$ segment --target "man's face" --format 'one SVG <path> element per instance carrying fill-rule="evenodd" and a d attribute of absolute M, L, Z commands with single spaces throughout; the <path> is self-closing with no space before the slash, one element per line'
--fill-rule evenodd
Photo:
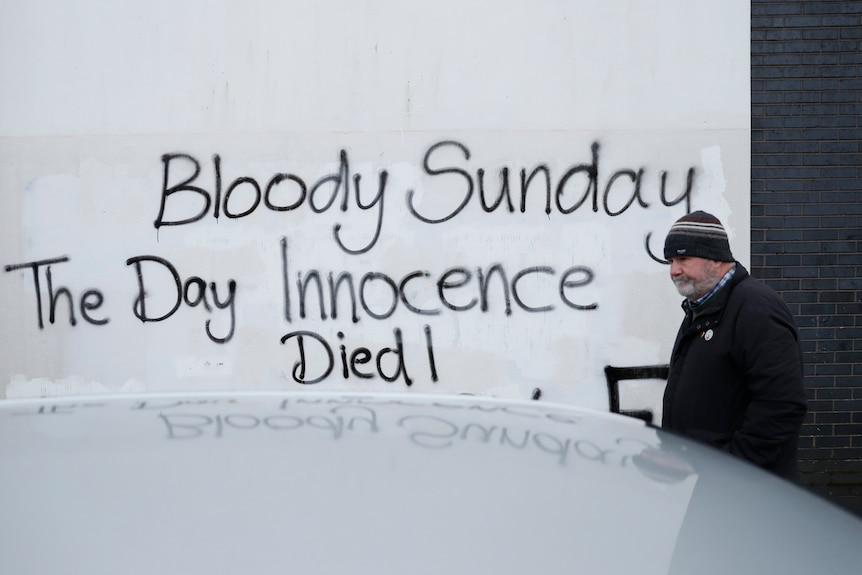
<path fill-rule="evenodd" d="M 670 262 L 670 275 L 679 293 L 690 301 L 694 301 L 707 294 L 725 274 L 722 270 L 723 262 L 696 257 L 671 257 Z"/>

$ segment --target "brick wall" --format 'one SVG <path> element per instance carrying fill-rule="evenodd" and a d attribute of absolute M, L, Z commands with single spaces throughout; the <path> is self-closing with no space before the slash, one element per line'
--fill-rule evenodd
<path fill-rule="evenodd" d="M 789 304 L 799 324 L 806 364 L 806 383 L 810 410 L 800 441 L 800 465 L 804 484 L 862 515 L 862 1 L 751 1 L 751 227 L 752 273 L 776 289 Z"/>

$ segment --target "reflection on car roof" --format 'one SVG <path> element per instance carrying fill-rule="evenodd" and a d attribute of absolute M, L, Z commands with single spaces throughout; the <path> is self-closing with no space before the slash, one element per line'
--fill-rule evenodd
<path fill-rule="evenodd" d="M 449 395 L 300 393 L 159 394 L 9 401 L 0 403 L 0 513 L 3 537 L 0 546 L 0 572 L 9 573 L 76 571 L 91 573 L 281 573 L 288 571 L 307 573 L 572 573 L 684 573 L 827 572 L 861 564 L 862 521 L 799 488 L 720 453 L 623 416 L 550 403 Z"/>

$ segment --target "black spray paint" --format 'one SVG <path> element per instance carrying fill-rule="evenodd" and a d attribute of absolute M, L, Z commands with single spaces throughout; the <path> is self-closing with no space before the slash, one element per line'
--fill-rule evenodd
<path fill-rule="evenodd" d="M 547 163 L 518 167 L 502 166 L 497 169 L 497 192 L 493 191 L 489 170 L 481 166 L 471 169 L 472 151 L 464 144 L 454 140 L 443 140 L 432 144 L 423 155 L 422 168 L 428 180 L 442 178 L 446 186 L 427 186 L 425 202 L 444 212 L 436 217 L 422 212 L 416 204 L 415 191 L 410 189 L 403 192 L 409 213 L 419 221 L 428 224 L 438 224 L 455 219 L 473 202 L 477 202 L 484 213 L 526 214 L 532 194 L 541 194 L 546 216 L 555 212 L 564 216 L 583 210 L 610 217 L 621 216 L 633 208 L 650 209 L 656 202 L 644 198 L 643 181 L 650 175 L 645 167 L 621 168 L 606 174 L 601 165 L 600 145 L 596 141 L 590 146 L 590 161 L 572 164 L 556 175 Z M 223 185 L 222 157 L 218 154 L 212 155 L 213 187 L 207 190 L 198 180 L 202 172 L 202 162 L 191 154 L 171 153 L 162 155 L 163 176 L 159 208 L 153 227 L 190 225 L 207 217 L 237 219 L 249 217 L 260 209 L 276 212 L 292 212 L 305 209 L 314 214 L 322 214 L 334 209 L 346 214 L 355 210 L 374 213 L 374 229 L 366 233 L 364 238 L 350 242 L 345 240 L 341 221 L 333 224 L 332 237 L 337 246 L 347 254 L 356 255 L 366 253 L 376 245 L 383 229 L 388 179 L 388 170 L 378 170 L 376 186 L 363 187 L 361 174 L 352 174 L 347 150 L 339 151 L 338 168 L 309 184 L 307 178 L 293 172 L 279 172 L 262 179 L 244 175 L 233 178 L 227 186 Z M 685 201 L 686 213 L 690 212 L 695 170 L 692 166 L 687 170 L 684 189 L 675 197 L 670 197 L 667 170 L 658 170 L 658 203 L 669 208 Z M 170 216 L 169 203 L 180 194 L 196 199 L 200 208 L 194 213 Z M 513 190 L 512 175 L 518 173 L 517 195 Z M 237 200 L 240 187 L 246 192 Z M 445 190 L 434 195 L 433 189 Z"/>

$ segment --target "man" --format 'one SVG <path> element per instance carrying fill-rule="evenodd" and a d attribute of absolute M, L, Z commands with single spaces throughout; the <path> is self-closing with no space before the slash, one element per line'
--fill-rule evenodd
<path fill-rule="evenodd" d="M 799 431 L 807 410 L 803 384 L 802 356 L 795 322 L 787 306 L 776 292 L 750 276 L 746 269 L 732 257 L 726 232 L 717 217 L 702 211 L 696 211 L 681 218 L 672 226 L 665 241 L 664 256 L 670 263 L 670 275 L 679 293 L 686 298 L 682 305 L 685 315 L 675 340 L 663 403 L 662 427 L 705 442 L 788 479 L 798 479 L 797 446 Z"/>

